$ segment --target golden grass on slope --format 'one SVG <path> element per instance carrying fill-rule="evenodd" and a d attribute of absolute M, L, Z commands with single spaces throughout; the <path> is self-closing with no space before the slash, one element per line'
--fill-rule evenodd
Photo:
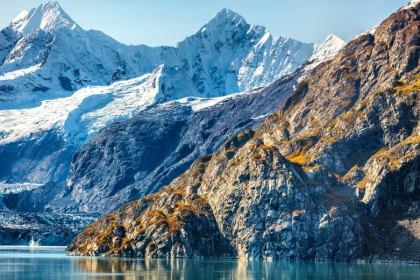
<path fill-rule="evenodd" d="M 294 152 L 294 153 L 291 154 L 285 157 L 290 161 L 290 162 L 299 164 L 300 165 L 304 165 L 310 163 L 312 159 L 315 155 L 313 154 L 303 154 Z"/>

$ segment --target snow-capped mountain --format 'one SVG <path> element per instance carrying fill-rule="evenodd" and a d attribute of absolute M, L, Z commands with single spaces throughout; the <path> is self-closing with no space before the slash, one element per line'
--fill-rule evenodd
<path fill-rule="evenodd" d="M 314 53 L 307 61 L 304 65 L 303 70 L 303 74 L 298 80 L 299 82 L 304 79 L 304 77 L 308 74 L 310 70 L 314 69 L 317 66 L 324 61 L 332 59 L 333 57 L 337 55 L 338 51 L 344 47 L 346 43 L 335 35 L 333 34 L 329 34 L 323 43 L 315 46 Z"/>
<path fill-rule="evenodd" d="M 332 57 L 336 55 L 338 51 L 342 49 L 346 43 L 335 35 L 333 34 L 329 34 L 323 43 L 315 46 L 314 52 L 310 59 L 324 59 L 325 61 L 325 58 Z"/>
<path fill-rule="evenodd" d="M 45 32 L 49 32 L 56 31 L 63 28 L 68 28 L 73 30 L 77 28 L 80 29 L 80 28 L 61 8 L 56 1 L 51 1 L 45 5 L 41 5 L 34 9 L 29 12 L 23 11 L 14 19 L 10 25 L 12 29 L 17 31 L 23 35 L 28 35 L 37 29 L 41 29 Z"/>
<path fill-rule="evenodd" d="M 151 72 L 156 66 L 163 65 L 179 71 L 188 78 L 193 90 L 190 95 L 205 97 L 213 97 L 239 92 L 272 82 L 280 77 L 293 71 L 318 50 L 317 45 L 304 43 L 292 39 L 272 36 L 266 28 L 258 25 L 250 25 L 239 15 L 225 8 L 217 14 L 195 34 L 178 43 L 176 47 L 166 47 L 128 46 L 119 43 L 99 31 L 86 31 L 81 28 L 64 12 L 56 1 L 51 1 L 28 12 L 23 12 L 6 28 L 2 30 L 0 37 L 0 84 L 3 88 L 3 100 L 15 103 L 40 99 L 38 92 L 67 91 L 71 92 L 89 85 L 108 85 L 116 80 L 134 78 Z"/>
<path fill-rule="evenodd" d="M 195 34 L 185 39 L 174 47 L 127 46 L 116 41 L 99 31 L 84 30 L 65 13 L 56 1 L 51 1 L 27 12 L 22 12 L 0 34 L 0 152 L 4 159 L 0 164 L 3 171 L 0 180 L 41 183 L 63 180 L 67 173 L 71 155 L 103 128 L 114 122 L 125 120 L 154 104 L 161 103 L 191 96 L 202 98 L 220 97 L 268 84 L 293 71 L 311 56 L 316 56 L 319 60 L 337 53 L 344 42 L 332 35 L 321 45 L 303 43 L 293 39 L 271 36 L 267 29 L 258 25 L 250 25 L 239 15 L 228 9 L 221 10 Z M 48 144 L 48 149 L 34 149 Z M 25 155 L 24 163 L 15 165 Z M 35 152 L 39 161 L 33 160 Z"/>
<path fill-rule="evenodd" d="M 420 1 L 420 0 L 411 0 L 410 2 L 403 6 L 397 11 L 399 11 L 415 7 Z"/>

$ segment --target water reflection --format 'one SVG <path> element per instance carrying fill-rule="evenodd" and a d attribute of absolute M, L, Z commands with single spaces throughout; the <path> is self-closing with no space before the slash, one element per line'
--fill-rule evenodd
<path fill-rule="evenodd" d="M 106 279 L 193 279 L 231 279 L 237 269 L 237 261 L 203 260 L 194 260 L 174 259 L 170 260 L 154 259 L 127 259 L 105 258 L 80 258 L 75 260 L 83 271 L 94 274 L 99 273 L 103 276 L 107 273 L 112 273 L 116 275 L 108 275 Z"/>
<path fill-rule="evenodd" d="M 354 263 L 315 262 L 285 261 L 268 262 L 256 261 L 224 260 L 187 260 L 181 259 L 167 260 L 145 259 L 87 258 L 80 258 L 75 260 L 82 270 L 88 273 L 99 274 L 106 279 L 200 279 L 277 279 L 281 280 L 298 279 L 418 279 L 420 272 L 420 265 L 416 264 L 388 264 Z"/>
<path fill-rule="evenodd" d="M 220 260 L 207 260 L 175 259 L 171 260 L 139 259 L 71 257 L 66 256 L 63 249 L 21 248 L 17 249 L 11 248 L 5 249 L 0 246 L 0 279 L 132 279 L 189 279 L 193 280 L 208 279 L 308 279 L 367 279 L 372 280 L 381 279 L 419 279 L 420 271 L 420 264 L 388 264 L 354 263 L 313 262 L 285 261 L 266 262 L 260 261 Z"/>

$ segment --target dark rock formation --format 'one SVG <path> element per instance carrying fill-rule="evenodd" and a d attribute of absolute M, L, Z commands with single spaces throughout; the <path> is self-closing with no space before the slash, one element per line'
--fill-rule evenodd
<path fill-rule="evenodd" d="M 72 215 L 45 213 L 41 214 L 0 210 L 0 218 L 1 222 L 0 229 L 0 240 L 2 245 L 29 245 L 31 241 L 38 245 L 51 246 L 59 246 L 68 245 L 71 241 L 81 230 L 94 221 L 95 221 L 96 217 L 84 215 Z"/>
<path fill-rule="evenodd" d="M 44 211 L 46 205 L 52 201 L 55 197 L 66 191 L 65 188 L 65 184 L 48 183 L 44 185 L 37 188 L 16 193 L 3 194 L 0 198 L 3 204 L 7 209 L 18 212 L 31 212 L 35 213 Z"/>
<path fill-rule="evenodd" d="M 49 178 L 54 182 L 61 182 L 65 180 L 68 174 L 72 155 L 75 151 L 66 147 L 63 139 L 53 130 L 51 130 L 32 135 L 35 137 L 11 143 L 0 145 L 0 177 L 3 181 L 10 182 L 27 182 L 46 183 L 43 178 Z"/>
<path fill-rule="evenodd" d="M 136 236 L 149 236 L 152 244 L 163 244 L 168 236 L 173 236 L 170 229 L 171 211 L 179 211 L 173 201 L 178 195 L 188 207 L 193 207 L 189 196 L 201 199 L 206 202 L 206 212 L 214 216 L 218 229 L 213 237 L 221 236 L 227 241 L 226 250 L 233 248 L 237 257 L 276 259 L 357 260 L 401 260 L 420 261 L 420 211 L 419 207 L 420 193 L 420 101 L 420 69 L 419 65 L 420 33 L 420 3 L 413 8 L 401 9 L 382 23 L 373 34 L 362 35 L 348 43 L 336 58 L 315 68 L 299 85 L 278 113 L 270 115 L 255 132 L 248 130 L 229 139 L 215 154 L 195 163 L 187 172 L 158 193 L 127 205 L 101 220 L 116 218 L 107 224 L 98 222 L 81 233 L 68 248 L 75 255 L 143 255 L 173 257 L 174 245 L 157 247 L 154 254 L 146 254 L 150 247 L 137 247 L 131 235 L 126 235 L 123 248 L 109 241 L 116 235 L 107 231 L 108 224 L 129 232 L 137 219 L 145 232 L 153 230 L 163 224 L 169 225 L 157 235 L 140 234 Z M 191 241 L 177 240 L 185 248 L 183 256 L 197 256 L 189 251 Z M 184 227 L 195 227 L 195 221 L 186 221 L 175 232 L 181 234 Z M 160 218 L 144 220 L 151 211 L 160 211 Z M 98 243 L 104 250 L 97 250 Z M 208 254 L 200 252 L 201 257 Z M 198 165 L 203 167 L 197 172 Z"/>

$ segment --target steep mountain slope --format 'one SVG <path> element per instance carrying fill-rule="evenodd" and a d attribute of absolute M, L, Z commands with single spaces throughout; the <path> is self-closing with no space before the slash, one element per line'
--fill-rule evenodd
<path fill-rule="evenodd" d="M 107 213 L 127 202 L 158 190 L 181 174 L 202 154 L 215 152 L 227 138 L 249 127 L 255 128 L 264 121 L 265 116 L 279 109 L 292 90 L 301 72 L 297 72 L 283 78 L 269 86 L 257 89 L 243 94 L 228 96 L 211 106 L 205 105 L 204 100 L 189 98 L 153 107 L 144 111 L 127 121 L 112 125 L 102 131 L 75 153 L 67 183 L 74 199 L 80 205 L 78 211 Z"/>
<path fill-rule="evenodd" d="M 419 211 L 420 189 L 419 155 L 420 111 L 418 103 L 420 74 L 420 3 L 416 1 L 393 14 L 372 33 L 362 35 L 349 42 L 335 58 L 314 68 L 298 86 L 278 113 L 270 115 L 256 131 L 248 130 L 228 140 L 214 155 L 201 158 L 184 174 L 158 193 L 128 204 L 89 227 L 75 239 L 68 249 L 75 255 L 127 255 L 172 257 L 179 256 L 207 256 L 209 252 L 192 246 L 204 238 L 193 228 L 209 226 L 214 218 L 221 235 L 229 245 L 224 248 L 233 256 L 252 258 L 280 259 L 285 258 L 331 260 L 379 259 L 419 261 L 420 251 Z"/>
<path fill-rule="evenodd" d="M 217 14 L 193 36 L 188 37 L 175 47 L 126 46 L 117 42 L 98 31 L 85 31 L 64 12 L 55 0 L 27 12 L 21 13 L 0 35 L 0 145 L 1 165 L 0 181 L 45 183 L 53 181 L 64 181 L 68 173 L 71 155 L 103 128 L 115 122 L 126 120 L 152 105 L 191 96 L 204 98 L 217 97 L 240 92 L 270 83 L 294 70 L 312 55 L 328 55 L 337 52 L 345 43 L 339 39 L 329 40 L 330 44 L 319 46 L 285 38 L 273 38 L 263 26 L 250 25 L 239 15 L 225 8 Z M 50 145 L 51 138 L 54 145 Z"/>

